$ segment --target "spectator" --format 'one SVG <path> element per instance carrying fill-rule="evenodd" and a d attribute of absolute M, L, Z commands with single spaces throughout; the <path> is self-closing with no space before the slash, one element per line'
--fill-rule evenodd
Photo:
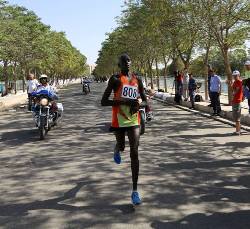
<path fill-rule="evenodd" d="M 31 93 L 35 91 L 36 91 L 37 87 L 39 84 L 39 82 L 35 78 L 34 74 L 29 74 L 28 79 L 27 86 L 28 102 L 28 110 L 31 111 L 32 101 Z"/>
<path fill-rule="evenodd" d="M 175 89 L 175 102 L 178 104 L 180 104 L 181 99 L 182 101 L 183 89 L 183 73 L 181 72 L 177 72 L 179 71 L 175 72 L 175 86 L 176 84 Z"/>
<path fill-rule="evenodd" d="M 187 68 L 184 69 L 183 80 L 183 93 L 184 101 L 187 101 L 189 96 L 189 86 L 188 88 L 189 82 L 189 76 Z"/>
<path fill-rule="evenodd" d="M 249 113 L 250 115 L 250 62 L 249 60 L 245 62 L 245 70 L 243 84 L 244 92 L 244 96 L 247 98 L 248 102 L 248 107 Z"/>
<path fill-rule="evenodd" d="M 195 79 L 193 77 L 192 73 L 189 74 L 189 79 L 188 88 L 191 105 L 191 108 L 189 109 L 195 109 L 194 103 L 195 101 L 195 93 L 197 86 Z"/>
<path fill-rule="evenodd" d="M 211 100 L 211 96 L 210 87 L 211 75 L 211 71 L 209 70 L 213 70 L 212 69 L 211 65 L 208 65 L 208 94 L 210 102 Z M 211 103 L 207 106 L 212 107 L 212 104 Z"/>
<path fill-rule="evenodd" d="M 214 116 L 218 116 L 220 114 L 221 110 L 220 102 L 221 88 L 221 79 L 218 75 L 217 76 L 212 68 L 209 72 L 211 76 L 210 84 L 210 88 L 211 104 L 213 108 L 213 114 Z"/>
<path fill-rule="evenodd" d="M 232 106 L 232 110 L 233 118 L 236 124 L 236 132 L 233 134 L 239 135 L 241 134 L 240 130 L 241 128 L 240 124 L 241 112 L 241 103 L 243 99 L 243 90 L 242 81 L 240 78 L 240 72 L 236 70 L 232 73 L 232 74 L 234 78 L 234 82 L 230 85 L 232 89 L 233 93 Z"/>

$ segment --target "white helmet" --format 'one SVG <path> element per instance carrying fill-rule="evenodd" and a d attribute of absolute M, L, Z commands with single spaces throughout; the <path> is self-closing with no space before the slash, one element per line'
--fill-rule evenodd
<path fill-rule="evenodd" d="M 245 63 L 246 66 L 250 65 L 250 60 L 247 60 Z"/>
<path fill-rule="evenodd" d="M 48 78 L 48 76 L 44 74 L 42 74 L 41 76 L 40 74 L 39 80 L 43 78 L 49 79 Z"/>

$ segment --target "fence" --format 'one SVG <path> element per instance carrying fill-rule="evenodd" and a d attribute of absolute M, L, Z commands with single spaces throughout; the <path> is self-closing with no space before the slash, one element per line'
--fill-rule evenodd
<path fill-rule="evenodd" d="M 9 81 L 8 86 L 9 92 L 11 93 L 15 93 L 15 82 L 13 81 Z M 16 83 L 16 89 L 17 91 L 22 90 L 23 90 L 23 81 L 21 80 L 17 80 Z M 5 82 L 0 82 L 0 94 L 2 94 L 2 95 L 6 93 Z M 26 85 L 27 82 L 25 81 L 25 90 L 27 86 L 26 87 L 27 83 Z"/>

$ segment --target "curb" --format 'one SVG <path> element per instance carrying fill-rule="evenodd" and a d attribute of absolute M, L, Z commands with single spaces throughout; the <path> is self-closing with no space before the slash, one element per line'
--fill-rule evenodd
<path fill-rule="evenodd" d="M 28 98 L 27 93 L 21 93 L 23 94 L 16 95 L 12 95 L 8 97 L 4 97 L 6 98 L 2 100 L 4 101 L 0 101 L 0 112 L 7 111 L 8 109 L 15 108 L 22 105 L 27 104 L 27 100 Z M 60 90 L 61 89 L 67 87 L 67 86 L 79 83 L 80 82 L 76 82 L 78 81 L 74 82 L 68 83 L 62 86 L 61 84 L 57 89 L 59 92 Z"/>
<path fill-rule="evenodd" d="M 162 103 L 170 105 L 182 110 L 188 111 L 188 112 L 196 114 L 213 120 L 218 121 L 225 124 L 235 127 L 235 123 L 229 119 L 231 115 L 232 118 L 232 113 L 231 112 L 223 111 L 222 110 L 222 114 L 219 116 L 214 116 L 203 110 L 210 110 L 210 108 L 208 107 L 206 107 L 196 103 L 195 106 L 196 106 L 196 110 L 192 110 L 190 109 L 186 106 L 188 103 L 184 105 L 178 105 L 174 103 L 173 99 L 169 98 L 168 98 L 165 100 L 159 98 L 153 97 L 152 99 Z M 250 121 L 250 117 L 244 117 L 244 115 L 241 119 L 241 129 L 250 132 L 250 127 L 249 125 Z M 247 119 L 248 123 L 246 123 L 246 121 Z M 231 114 L 229 114 L 227 113 L 231 113 Z"/>

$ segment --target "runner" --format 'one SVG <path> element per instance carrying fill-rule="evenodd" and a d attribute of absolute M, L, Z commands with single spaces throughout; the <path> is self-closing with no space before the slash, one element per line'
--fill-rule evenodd
<path fill-rule="evenodd" d="M 138 150 L 140 134 L 140 128 L 139 130 L 140 120 L 139 112 L 138 92 L 143 102 L 143 103 L 147 104 L 146 94 L 145 96 L 142 80 L 136 75 L 130 73 L 130 66 L 131 62 L 130 57 L 126 54 L 122 54 L 119 59 L 118 65 L 121 70 L 121 74 L 114 75 L 109 79 L 108 85 L 103 95 L 101 102 L 102 106 L 112 106 L 112 119 L 111 130 L 113 130 L 115 134 L 116 140 L 116 145 L 114 151 L 114 159 L 115 163 L 120 164 L 121 162 L 121 152 L 123 152 L 125 148 L 125 133 L 127 133 L 129 141 L 130 149 L 131 166 L 132 174 L 133 189 L 131 197 L 132 203 L 136 205 L 140 204 L 141 200 L 138 192 L 137 191 L 137 185 L 139 173 L 139 167 Z M 108 99 L 113 91 L 114 92 L 114 96 L 113 100 Z"/>

